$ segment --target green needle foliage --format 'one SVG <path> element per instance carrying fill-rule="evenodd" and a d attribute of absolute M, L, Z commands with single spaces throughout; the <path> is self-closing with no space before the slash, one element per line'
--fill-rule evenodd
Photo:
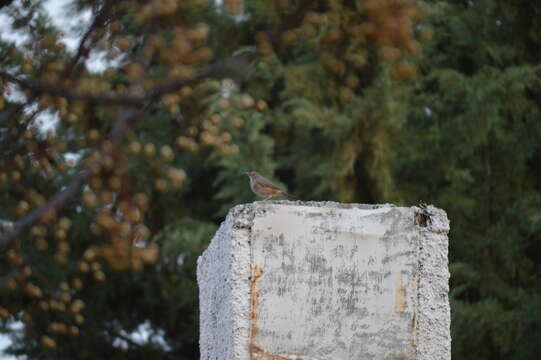
<path fill-rule="evenodd" d="M 408 204 L 420 198 L 446 209 L 451 220 L 450 248 L 451 274 L 453 357 L 457 359 L 535 359 L 541 351 L 539 340 L 541 332 L 541 271 L 541 216 L 541 187 L 539 165 L 541 139 L 539 69 L 540 52 L 539 19 L 526 14 L 539 14 L 541 7 L 535 3 L 516 1 L 434 2 L 430 18 L 434 30 L 434 39 L 426 48 L 422 67 L 424 75 L 416 84 L 407 123 L 401 128 L 395 141 L 399 147 L 394 164 L 394 177 L 401 196 Z"/>

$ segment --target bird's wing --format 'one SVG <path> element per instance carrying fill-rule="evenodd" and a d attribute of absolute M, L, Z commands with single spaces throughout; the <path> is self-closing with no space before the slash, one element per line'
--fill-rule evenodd
<path fill-rule="evenodd" d="M 264 187 L 275 189 L 281 191 L 282 191 L 282 189 L 275 185 L 273 182 L 266 178 L 260 175 L 260 179 L 259 180 L 261 185 L 266 186 Z"/>

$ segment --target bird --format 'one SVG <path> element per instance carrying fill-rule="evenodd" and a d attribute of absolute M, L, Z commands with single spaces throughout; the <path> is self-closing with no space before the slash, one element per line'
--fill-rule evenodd
<path fill-rule="evenodd" d="M 275 196 L 284 196 L 290 198 L 296 198 L 291 195 L 287 193 L 280 188 L 271 181 L 255 171 L 249 171 L 244 173 L 249 177 L 250 181 L 250 187 L 254 194 L 267 200 Z"/>

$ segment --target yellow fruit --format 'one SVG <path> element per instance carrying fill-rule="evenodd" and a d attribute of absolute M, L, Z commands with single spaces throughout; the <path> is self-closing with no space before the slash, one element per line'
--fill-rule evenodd
<path fill-rule="evenodd" d="M 142 250 L 141 256 L 142 260 L 146 263 L 154 263 L 157 259 L 159 255 L 159 249 L 157 245 L 153 244 L 152 244 L 147 248 Z"/>
<path fill-rule="evenodd" d="M 40 309 L 43 311 L 48 311 L 49 309 L 49 305 L 47 301 L 40 301 L 39 304 Z"/>
<path fill-rule="evenodd" d="M 267 103 L 263 100 L 258 100 L 256 104 L 256 106 L 257 110 L 262 111 L 266 111 L 268 108 Z"/>
<path fill-rule="evenodd" d="M 106 277 L 104 272 L 102 271 L 98 271 L 94 273 L 94 279 L 99 282 L 101 282 L 105 281 Z"/>
<path fill-rule="evenodd" d="M 30 232 L 32 236 L 36 236 L 37 237 L 41 236 L 45 236 L 47 232 L 45 227 L 41 225 L 36 225 L 31 228 Z"/>
<path fill-rule="evenodd" d="M 90 268 L 87 262 L 81 261 L 80 263 L 79 261 L 78 268 L 79 272 L 84 273 L 88 273 L 90 269 Z"/>
<path fill-rule="evenodd" d="M 144 147 L 144 153 L 145 155 L 150 157 L 155 155 L 156 151 L 156 149 L 155 145 L 151 143 L 146 143 Z"/>
<path fill-rule="evenodd" d="M 74 336 L 78 336 L 79 334 L 79 328 L 75 326 L 70 326 L 69 331 L 70 335 Z"/>
<path fill-rule="evenodd" d="M 82 314 L 77 314 L 74 318 L 75 322 L 80 325 L 84 324 L 85 320 L 84 316 L 80 315 Z"/>
<path fill-rule="evenodd" d="M 31 284 L 32 283 L 27 283 L 25 286 L 24 290 L 26 294 L 32 297 L 37 298 L 41 298 L 43 294 L 41 289 L 35 285 Z"/>
<path fill-rule="evenodd" d="M 63 217 L 59 219 L 58 227 L 66 231 L 70 228 L 71 224 L 71 220 L 69 218 Z"/>
<path fill-rule="evenodd" d="M 60 334 L 66 333 L 67 329 L 67 328 L 66 324 L 58 322 L 51 322 L 48 328 L 50 332 L 57 333 L 62 333 Z"/>
<path fill-rule="evenodd" d="M 98 262 L 93 262 L 91 265 L 91 267 L 92 271 L 96 272 L 101 271 L 102 267 L 100 263 Z"/>
<path fill-rule="evenodd" d="M 88 133 L 88 139 L 92 141 L 97 141 L 100 137 L 100 132 L 96 129 L 90 129 Z"/>
<path fill-rule="evenodd" d="M 67 235 L 65 230 L 61 229 L 58 229 L 55 233 L 55 238 L 59 240 L 63 240 L 65 239 Z"/>
<path fill-rule="evenodd" d="M 40 237 L 36 239 L 35 244 L 36 248 L 41 251 L 46 251 L 48 248 L 48 243 L 46 239 L 42 237 Z"/>
<path fill-rule="evenodd" d="M 7 279 L 4 285 L 5 287 L 6 288 L 11 291 L 15 291 L 17 288 L 17 284 L 15 280 L 13 279 Z"/>
<path fill-rule="evenodd" d="M 23 200 L 21 201 L 20 201 L 16 209 L 17 214 L 20 216 L 24 215 L 30 208 L 29 204 L 25 201 Z"/>
<path fill-rule="evenodd" d="M 47 348 L 52 349 L 56 348 L 56 343 L 51 337 L 47 336 L 42 336 L 41 339 L 41 345 Z"/>
<path fill-rule="evenodd" d="M 102 189 L 103 183 L 101 178 L 97 176 L 94 176 L 90 179 L 89 184 L 90 188 L 95 191 Z"/>
<path fill-rule="evenodd" d="M 149 202 L 147 195 L 143 193 L 138 193 L 134 196 L 133 200 L 136 205 L 143 211 L 146 211 L 148 208 L 148 200 Z"/>
<path fill-rule="evenodd" d="M 166 191 L 167 189 L 167 181 L 161 178 L 157 178 L 159 179 L 156 179 L 154 185 L 155 189 L 161 192 Z"/>
<path fill-rule="evenodd" d="M 81 300 L 79 299 L 75 299 L 77 300 L 74 300 L 70 307 L 70 311 L 74 313 L 78 313 L 85 307 L 85 303 Z"/>
<path fill-rule="evenodd" d="M 29 266 L 25 266 L 22 271 L 22 273 L 21 273 L 23 277 L 28 277 L 32 275 L 32 270 Z"/>
<path fill-rule="evenodd" d="M 82 289 L 84 285 L 81 279 L 77 278 L 76 278 L 72 280 L 72 285 L 76 290 L 80 290 Z"/>
<path fill-rule="evenodd" d="M 255 101 L 254 100 L 250 95 L 243 95 L 241 98 L 241 102 L 242 106 L 246 108 L 250 108 L 250 107 L 254 106 Z"/>
<path fill-rule="evenodd" d="M 67 120 L 69 124 L 75 124 L 78 120 L 78 116 L 76 114 L 72 113 L 71 113 L 67 116 Z"/>
<path fill-rule="evenodd" d="M 66 282 L 61 282 L 59 286 L 60 290 L 66 292 L 68 292 L 70 289 L 69 284 Z"/>
<path fill-rule="evenodd" d="M 10 316 L 10 315 L 9 311 L 5 308 L 0 306 L 0 317 L 5 320 Z"/>
<path fill-rule="evenodd" d="M 141 152 L 142 146 L 140 142 L 136 141 L 132 141 L 129 146 L 130 151 L 135 154 L 137 154 Z"/>
<path fill-rule="evenodd" d="M 61 301 L 67 304 L 68 303 L 71 301 L 71 295 L 70 295 L 67 293 L 63 293 L 60 297 Z"/>
<path fill-rule="evenodd" d="M 170 146 L 166 145 L 165 145 L 160 148 L 160 154 L 162 158 L 166 161 L 172 161 L 174 157 L 174 155 L 173 151 Z"/>

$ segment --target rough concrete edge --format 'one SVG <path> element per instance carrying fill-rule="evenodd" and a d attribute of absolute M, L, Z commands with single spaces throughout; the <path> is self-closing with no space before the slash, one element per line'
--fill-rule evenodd
<path fill-rule="evenodd" d="M 328 207 L 346 209 L 376 209 L 384 207 L 396 207 L 396 205 L 388 203 L 380 204 L 371 204 L 349 203 L 343 203 L 331 201 L 307 201 L 297 200 L 293 201 L 289 200 L 265 200 L 263 201 L 256 201 L 252 203 L 245 204 L 239 205 L 233 208 L 245 206 L 256 206 L 255 210 L 256 209 L 263 208 L 267 205 L 281 205 L 296 206 L 319 207 Z"/>
<path fill-rule="evenodd" d="M 251 359 L 251 355 L 249 345 L 251 341 L 252 332 L 251 325 L 251 319 L 245 315 L 251 313 L 251 278 L 252 274 L 251 263 L 252 256 L 251 251 L 251 236 L 256 210 L 252 204 L 238 205 L 231 209 L 227 217 L 226 221 L 232 222 L 232 229 L 231 240 L 233 241 L 232 248 L 232 264 L 231 275 L 233 291 L 233 299 L 232 299 L 234 318 L 236 319 L 236 325 L 234 337 L 234 360 L 247 360 Z"/>
<path fill-rule="evenodd" d="M 451 360 L 450 309 L 448 294 L 449 290 L 448 249 L 448 233 L 450 229 L 449 221 L 445 211 L 431 206 L 422 208 L 413 207 L 416 214 L 415 223 L 420 216 L 427 220 L 421 224 L 417 224 L 420 232 L 419 255 L 419 268 L 417 314 L 415 321 L 416 331 L 416 360 Z"/>
<path fill-rule="evenodd" d="M 207 328 L 208 318 L 209 314 L 204 311 L 210 311 L 210 305 L 205 302 L 209 298 L 207 293 L 210 292 L 211 285 L 207 284 L 208 278 L 208 273 L 217 270 L 211 266 L 214 265 L 210 262 L 215 253 L 220 253 L 220 242 L 224 241 L 223 239 L 229 236 L 230 228 L 226 219 L 220 225 L 218 229 L 215 233 L 208 246 L 198 258 L 197 260 L 196 275 L 199 295 L 199 315 L 200 323 L 199 336 L 200 358 L 203 359 L 208 359 L 214 349 L 211 347 L 207 346 L 210 340 L 210 336 L 215 335 L 212 328 L 210 329 Z M 220 338 L 214 341 L 219 342 Z"/>
<path fill-rule="evenodd" d="M 252 226 L 255 212 L 252 204 L 238 205 L 231 209 L 210 242 L 208 247 L 197 260 L 197 281 L 200 288 L 199 292 L 202 292 L 201 281 L 203 277 L 204 266 L 209 264 L 204 264 L 205 260 L 218 246 L 217 241 L 226 241 L 229 254 L 221 254 L 231 256 L 228 269 L 229 274 L 226 278 L 230 279 L 229 287 L 232 315 L 232 331 L 229 335 L 232 339 L 232 354 L 213 354 L 224 360 L 250 360 L 250 354 L 248 346 L 251 334 L 250 321 L 246 316 L 250 311 L 250 293 L 251 285 L 250 281 L 251 271 L 250 265 L 251 259 L 251 250 L 250 246 Z M 203 347 L 205 347 L 203 335 L 200 339 L 201 356 L 203 356 Z M 204 330 L 201 325 L 200 334 L 202 335 Z"/>

